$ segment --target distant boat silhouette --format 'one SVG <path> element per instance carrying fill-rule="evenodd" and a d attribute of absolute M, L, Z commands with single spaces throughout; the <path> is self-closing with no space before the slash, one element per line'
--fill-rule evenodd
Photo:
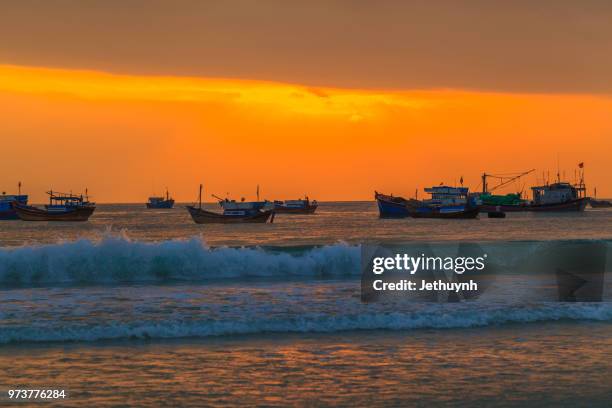
<path fill-rule="evenodd" d="M 169 193 L 167 188 L 165 197 L 153 196 L 155 197 L 149 197 L 148 201 L 146 205 L 148 209 L 169 209 L 173 208 L 175 202 L 174 199 L 170 198 Z"/>
<path fill-rule="evenodd" d="M 307 195 L 304 199 L 292 200 L 278 201 L 274 201 L 274 210 L 276 213 L 293 214 L 314 214 L 318 206 L 317 200 L 310 201 Z"/>

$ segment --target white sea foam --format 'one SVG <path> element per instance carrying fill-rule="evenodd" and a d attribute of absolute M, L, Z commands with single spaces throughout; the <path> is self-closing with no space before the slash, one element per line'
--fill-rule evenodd
<path fill-rule="evenodd" d="M 112 323 L 81 326 L 57 327 L 13 327 L 0 331 L 0 344 L 19 342 L 50 342 L 142 339 L 202 338 L 216 336 L 267 333 L 313 333 L 336 332 L 354 330 L 382 330 L 445 329 L 493 326 L 507 324 L 565 320 L 570 321 L 588 320 L 595 321 L 612 321 L 612 303 L 586 304 L 555 304 L 533 305 L 526 307 L 502 307 L 468 311 L 447 309 L 445 313 L 437 306 L 417 312 L 402 313 L 398 312 L 330 315 L 326 314 L 306 314 L 286 319 L 270 319 L 263 316 L 247 316 L 243 319 L 228 321 L 200 321 L 180 320 L 149 322 L 145 321 L 135 321 L 128 323 Z"/>
<path fill-rule="evenodd" d="M 108 235 L 99 241 L 83 240 L 48 245 L 26 246 L 12 249 L 0 248 L 0 285 L 19 285 L 74 284 L 138 282 L 194 281 L 216 279 L 260 277 L 280 278 L 289 277 L 317 278 L 355 276 L 359 275 L 359 247 L 340 244 L 305 249 L 295 253 L 287 251 L 270 251 L 259 248 L 209 248 L 200 237 L 187 240 L 174 240 L 152 243 L 133 241 L 123 235 Z"/>

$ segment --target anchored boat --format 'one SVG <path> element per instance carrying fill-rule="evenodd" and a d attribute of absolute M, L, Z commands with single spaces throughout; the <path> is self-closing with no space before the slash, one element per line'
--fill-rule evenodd
<path fill-rule="evenodd" d="M 21 220 L 28 221 L 87 221 L 96 208 L 94 203 L 88 201 L 87 192 L 85 196 L 53 192 L 49 190 L 49 204 L 43 209 L 37 207 L 25 205 L 18 202 L 13 202 L 12 205 L 17 215 Z"/>
<path fill-rule="evenodd" d="M 581 169 L 580 176 L 580 182 L 573 184 L 561 180 L 559 172 L 557 174 L 557 182 L 555 183 L 531 187 L 533 198 L 530 202 L 522 198 L 520 193 L 516 194 L 508 194 L 504 196 L 490 194 L 493 190 L 534 171 L 533 169 L 526 172 L 508 177 L 483 174 L 482 178 L 483 190 L 479 197 L 481 212 L 490 212 L 494 211 L 509 212 L 519 212 L 523 211 L 542 212 L 577 211 L 583 211 L 590 199 L 586 196 L 586 189 L 584 181 L 583 162 L 577 166 Z M 488 190 L 486 179 L 488 177 L 496 177 L 501 179 L 501 183 Z"/>
<path fill-rule="evenodd" d="M 379 210 L 379 214 L 381 218 L 403 218 L 407 217 L 420 218 L 441 218 L 445 219 L 464 218 L 477 218 L 479 210 L 473 199 L 469 195 L 469 188 L 463 187 L 435 186 L 424 190 L 432 197 L 426 200 L 408 199 L 391 195 L 387 195 L 375 192 L 375 196 Z"/>
<path fill-rule="evenodd" d="M 375 197 L 378 206 L 380 218 L 404 218 L 410 216 L 409 208 L 414 208 L 422 204 L 421 201 L 414 199 L 404 199 L 406 198 L 383 194 L 375 191 Z"/>
<path fill-rule="evenodd" d="M 494 212 L 508 212 L 525 211 L 529 204 L 528 200 L 523 199 L 521 192 L 502 195 L 493 193 L 496 189 L 500 188 L 520 179 L 522 177 L 532 173 L 536 169 L 532 169 L 527 171 L 519 173 L 493 174 L 482 173 L 482 193 L 477 194 L 480 206 L 480 211 L 489 213 Z M 489 188 L 487 178 L 493 178 L 498 180 L 498 184 Z"/>
<path fill-rule="evenodd" d="M 472 219 L 477 217 L 479 212 L 479 207 L 475 204 L 473 199 L 469 195 L 469 189 L 465 187 L 436 186 L 436 187 L 425 188 L 425 192 L 431 195 L 431 199 L 423 200 L 421 205 L 408 209 L 410 216 L 414 218 L 429 218 L 452 219 Z"/>
<path fill-rule="evenodd" d="M 533 196 L 533 200 L 525 209 L 528 211 L 540 212 L 551 211 L 583 211 L 589 200 L 582 192 L 584 192 L 584 187 L 578 187 L 566 182 L 559 182 L 548 185 L 532 187 Z"/>
<path fill-rule="evenodd" d="M 595 187 L 594 192 L 594 197 L 593 197 L 589 199 L 589 203 L 592 208 L 611 208 L 612 206 L 612 202 L 611 202 L 607 200 L 597 200 L 597 190 Z"/>
<path fill-rule="evenodd" d="M 279 201 L 274 201 L 274 210 L 276 213 L 291 214 L 314 214 L 314 213 L 318 206 L 317 200 L 310 201 L 307 195 L 304 199 L 293 200 Z"/>
<path fill-rule="evenodd" d="M 195 223 L 202 224 L 220 223 L 224 224 L 237 223 L 266 223 L 269 218 L 271 224 L 274 219 L 274 210 L 261 210 L 266 202 L 237 202 L 229 200 L 220 200 L 220 204 L 224 210 L 222 214 L 202 209 L 202 203 L 201 199 L 202 193 L 202 185 L 200 185 L 199 196 L 199 207 L 187 206 L 187 209 Z"/>
<path fill-rule="evenodd" d="M 160 196 L 153 197 L 149 197 L 148 201 L 146 205 L 148 209 L 169 209 L 173 208 L 175 201 L 170 197 L 167 188 L 165 197 L 158 197 Z"/>
<path fill-rule="evenodd" d="M 21 195 L 21 182 L 19 182 L 18 187 L 18 194 L 15 195 L 7 194 L 4 191 L 0 196 L 0 220 L 18 220 L 19 218 L 14 208 L 13 207 L 13 203 L 18 203 L 23 205 L 27 205 L 28 199 L 28 195 Z"/>

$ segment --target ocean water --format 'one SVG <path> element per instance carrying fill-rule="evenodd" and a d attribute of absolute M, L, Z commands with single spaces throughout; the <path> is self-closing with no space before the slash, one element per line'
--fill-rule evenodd
<path fill-rule="evenodd" d="M 496 244 L 503 253 L 507 241 L 518 241 L 524 250 L 558 240 L 612 240 L 612 210 L 589 210 L 579 214 L 509 214 L 507 219 L 445 220 L 380 220 L 374 202 L 322 203 L 315 216 L 278 215 L 272 225 L 195 225 L 181 206 L 173 210 L 147 210 L 140 205 L 100 205 L 88 223 L 50 223 L 2 222 L 0 231 L 0 404 L 8 388 L 64 388 L 69 395 L 62 405 L 217 405 L 406 404 L 427 406 L 432 403 L 450 406 L 501 403 L 506 406 L 608 406 L 612 388 L 612 302 L 560 303 L 548 299 L 524 300 L 521 278 L 508 273 L 498 284 L 515 295 L 457 304 L 417 303 L 400 305 L 386 302 L 366 304 L 360 302 L 360 244 L 368 242 L 436 242 L 442 244 L 470 241 Z M 551 281 L 542 277 L 537 285 L 548 287 Z M 605 294 L 612 294 L 612 282 L 606 281 Z M 516 270 L 511 262 L 506 267 L 510 273 Z"/>

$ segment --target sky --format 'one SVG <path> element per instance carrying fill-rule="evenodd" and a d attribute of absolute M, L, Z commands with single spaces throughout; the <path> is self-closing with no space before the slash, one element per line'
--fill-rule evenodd
<path fill-rule="evenodd" d="M 178 201 L 194 201 L 199 183 L 204 183 L 206 194 L 252 199 L 259 183 L 263 199 L 289 199 L 305 195 L 322 200 L 372 199 L 374 190 L 406 195 L 430 185 L 463 183 L 479 189 L 480 173 L 508 173 L 537 169 L 532 174 L 502 191 L 515 192 L 556 176 L 558 162 L 561 176 L 573 182 L 577 163 L 584 162 L 587 188 L 597 187 L 598 195 L 612 197 L 612 120 L 612 5 L 605 1 L 567 2 L 370 2 L 360 0 L 341 2 L 201 2 L 23 1 L 1 6 L 0 20 L 0 108 L 2 159 L 0 190 L 12 192 L 19 180 L 33 201 L 43 201 L 45 190 L 89 191 L 97 202 L 139 202 L 168 188 Z"/>

